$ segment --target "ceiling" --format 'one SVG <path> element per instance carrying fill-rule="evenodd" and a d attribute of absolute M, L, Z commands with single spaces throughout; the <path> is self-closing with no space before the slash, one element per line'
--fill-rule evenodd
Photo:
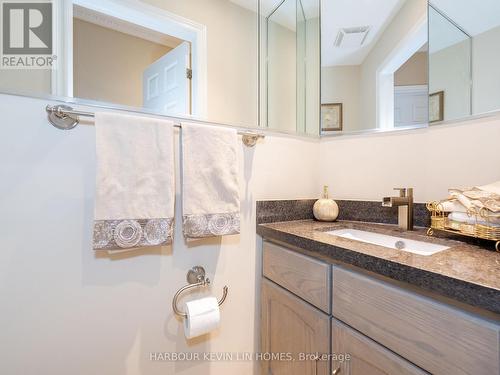
<path fill-rule="evenodd" d="M 470 35 L 475 36 L 493 28 L 500 26 L 500 0 L 480 0 L 476 1 L 466 0 L 431 0 L 432 5 L 444 13 Z"/>
<path fill-rule="evenodd" d="M 157 31 L 110 16 L 106 14 L 100 13 L 91 9 L 83 7 L 77 5 L 73 5 L 73 17 L 75 18 L 126 34 L 172 48 L 176 47 L 183 42 L 183 40 L 161 33 Z"/>
<path fill-rule="evenodd" d="M 358 65 L 362 63 L 385 29 L 404 4 L 405 0 L 359 0 L 355 1 L 351 0 L 323 0 L 321 12 L 321 36 L 322 66 L 347 65 Z M 335 47 L 334 44 L 336 37 L 341 28 L 363 27 L 364 26 L 369 26 L 370 30 L 362 46 L 349 48 L 345 47 Z"/>
<path fill-rule="evenodd" d="M 469 39 L 469 37 L 461 31 L 440 14 L 433 9 L 429 9 L 429 53 L 434 53 L 456 44 Z"/>
<path fill-rule="evenodd" d="M 434 0 L 431 4 L 439 10 L 439 12 L 432 9 L 429 11 L 430 29 L 430 53 L 434 53 L 438 51 L 463 41 L 469 39 L 469 35 L 473 37 L 500 26 L 500 0 L 483 0 L 472 3 L 468 0 Z M 457 27 L 438 12 L 443 13 L 461 28 Z M 468 34 L 463 33 L 460 28 L 466 32 Z"/>

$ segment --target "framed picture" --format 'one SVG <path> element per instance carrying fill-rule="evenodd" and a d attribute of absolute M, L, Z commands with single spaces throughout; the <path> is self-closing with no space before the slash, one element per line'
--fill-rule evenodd
<path fill-rule="evenodd" d="M 429 121 L 430 123 L 444 120 L 444 91 L 439 91 L 429 95 Z"/>
<path fill-rule="evenodd" d="M 343 112 L 342 103 L 328 103 L 324 104 L 321 104 L 321 131 L 341 131 L 343 127 Z"/>

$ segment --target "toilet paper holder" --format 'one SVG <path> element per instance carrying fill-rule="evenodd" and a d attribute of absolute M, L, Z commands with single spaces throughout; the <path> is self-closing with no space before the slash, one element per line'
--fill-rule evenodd
<path fill-rule="evenodd" d="M 205 269 L 200 266 L 193 266 L 188 272 L 186 277 L 188 284 L 178 290 L 175 294 L 172 301 L 172 308 L 175 314 L 181 317 L 186 318 L 187 314 L 179 309 L 177 306 L 178 299 L 181 294 L 187 290 L 194 288 L 202 287 L 206 287 L 210 285 L 210 280 L 205 275 Z M 223 294 L 220 300 L 218 300 L 218 305 L 221 306 L 224 302 L 227 296 L 228 291 L 228 287 L 224 285 L 223 290 Z"/>

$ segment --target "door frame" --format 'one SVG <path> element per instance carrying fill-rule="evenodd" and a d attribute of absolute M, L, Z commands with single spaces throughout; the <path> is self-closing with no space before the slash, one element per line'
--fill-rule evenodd
<path fill-rule="evenodd" d="M 144 3 L 137 0 L 74 0 L 66 1 L 62 0 L 59 7 L 61 15 L 56 18 L 62 22 L 55 22 L 60 24 L 59 32 L 54 35 L 66 35 L 55 42 L 59 57 L 58 68 L 52 79 L 53 94 L 59 96 L 73 97 L 73 5 L 77 5 L 127 22 L 139 25 L 146 28 L 190 42 L 191 46 L 191 66 L 194 72 L 191 83 L 192 87 L 191 94 L 192 116 L 205 118 L 207 110 L 207 30 L 206 26 L 162 9 Z"/>

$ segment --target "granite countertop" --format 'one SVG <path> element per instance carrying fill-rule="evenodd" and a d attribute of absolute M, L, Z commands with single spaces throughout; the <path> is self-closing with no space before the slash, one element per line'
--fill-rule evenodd
<path fill-rule="evenodd" d="M 257 225 L 257 233 L 263 237 L 296 247 L 299 252 L 318 258 L 330 263 L 342 263 L 359 267 L 369 271 L 431 291 L 452 299 L 500 314 L 500 253 L 483 249 L 477 246 L 441 237 L 428 237 L 423 227 L 410 232 L 400 230 L 396 225 L 345 221 L 328 223 L 311 220 L 299 220 L 262 224 Z M 444 245 L 450 248 L 430 256 L 423 256 L 400 250 L 388 249 L 384 247 L 330 235 L 324 232 L 343 228 L 349 228 L 369 231 Z"/>

